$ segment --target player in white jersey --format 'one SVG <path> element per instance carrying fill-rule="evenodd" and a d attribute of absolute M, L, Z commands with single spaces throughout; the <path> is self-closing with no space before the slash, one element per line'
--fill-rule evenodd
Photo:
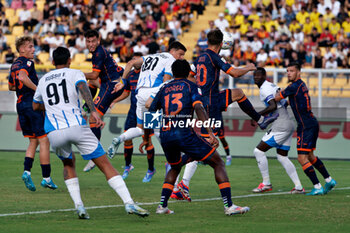
<path fill-rule="evenodd" d="M 295 130 L 294 124 L 290 117 L 286 108 L 288 102 L 276 102 L 274 98 L 276 93 L 279 89 L 279 87 L 266 80 L 266 71 L 264 68 L 258 67 L 254 74 L 254 82 L 260 89 L 260 99 L 267 107 L 258 113 L 265 115 L 276 112 L 279 113 L 279 117 L 273 122 L 271 128 L 266 133 L 259 144 L 254 150 L 254 154 L 256 158 L 263 180 L 258 187 L 252 190 L 255 194 L 272 190 L 272 186 L 270 181 L 267 158 L 265 152 L 274 147 L 276 148 L 278 161 L 280 162 L 293 182 L 295 186 L 290 193 L 306 194 L 302 186 L 295 168 L 294 164 L 289 160 L 288 155 L 293 134 Z"/>
<path fill-rule="evenodd" d="M 94 119 L 94 123 L 99 127 L 104 125 L 95 108 L 93 102 L 84 74 L 78 70 L 69 69 L 70 61 L 70 54 L 68 49 L 59 46 L 53 53 L 53 62 L 57 69 L 48 73 L 41 78 L 34 96 L 33 110 L 44 110 L 46 114 L 45 123 L 45 130 L 48 135 L 52 148 L 63 162 L 64 168 L 64 179 L 68 190 L 77 210 L 79 218 L 85 219 L 89 219 L 80 195 L 80 189 L 78 180 L 75 169 L 75 158 L 72 149 L 72 143 L 76 146 L 85 160 L 93 160 L 94 162 L 105 175 L 109 185 L 114 189 L 124 202 L 125 206 L 125 210 L 129 213 L 134 213 L 143 217 L 150 214 L 145 210 L 136 205 L 131 197 L 127 187 L 121 176 L 115 168 L 110 163 L 99 141 L 86 123 L 81 114 L 79 99 L 79 91 L 91 111 L 91 118 Z"/>
<path fill-rule="evenodd" d="M 132 60 L 125 66 L 123 77 L 124 80 L 134 66 L 138 70 L 141 66 L 141 70 L 137 86 L 137 106 L 136 110 L 137 120 L 137 127 L 131 128 L 119 136 L 113 139 L 112 144 L 108 149 L 108 157 L 113 158 L 117 150 L 119 145 L 123 142 L 143 135 L 143 115 L 146 110 L 146 103 L 149 98 L 156 95 L 163 83 L 172 79 L 172 74 L 171 67 L 174 61 L 178 59 L 183 59 L 187 50 L 184 45 L 177 41 L 174 42 L 169 45 L 169 52 L 165 52 L 156 54 L 148 55 L 138 59 Z M 116 84 L 115 91 L 119 91 L 122 87 L 121 84 Z"/>

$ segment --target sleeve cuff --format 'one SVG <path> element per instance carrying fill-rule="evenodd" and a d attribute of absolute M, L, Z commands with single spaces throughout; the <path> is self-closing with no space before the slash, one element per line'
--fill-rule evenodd
<path fill-rule="evenodd" d="M 194 76 L 195 74 L 196 76 L 196 73 L 192 71 L 190 71 L 190 74 Z"/>
<path fill-rule="evenodd" d="M 29 74 L 27 70 L 25 69 L 20 69 L 20 71 L 24 71 L 29 77 Z"/>
<path fill-rule="evenodd" d="M 83 82 L 86 83 L 86 81 L 84 80 L 78 80 L 75 84 L 76 87 L 79 83 Z"/>
<path fill-rule="evenodd" d="M 226 72 L 226 74 L 230 74 L 228 73 L 233 69 L 235 69 L 231 66 Z"/>
<path fill-rule="evenodd" d="M 173 74 L 168 72 L 165 72 L 165 74 L 170 75 L 172 78 L 173 76 Z"/>
<path fill-rule="evenodd" d="M 92 70 L 97 72 L 101 72 L 101 70 L 99 69 L 93 68 Z"/>
<path fill-rule="evenodd" d="M 285 98 L 282 94 L 282 92 L 279 93 L 281 98 L 284 99 Z"/>
<path fill-rule="evenodd" d="M 44 104 L 44 102 L 42 101 L 38 101 L 34 99 L 33 98 L 33 102 L 36 103 L 40 104 Z"/>
<path fill-rule="evenodd" d="M 201 101 L 197 100 L 198 101 L 193 102 L 192 106 L 194 107 L 196 104 L 200 104 L 203 105 Z"/>

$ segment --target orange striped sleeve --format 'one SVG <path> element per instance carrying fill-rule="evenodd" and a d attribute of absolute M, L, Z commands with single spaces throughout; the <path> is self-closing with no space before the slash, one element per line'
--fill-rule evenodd
<path fill-rule="evenodd" d="M 231 66 L 226 72 L 226 74 L 230 74 L 228 73 L 233 69 L 235 69 Z"/>
<path fill-rule="evenodd" d="M 193 107 L 197 104 L 201 104 L 202 105 L 204 104 L 200 101 L 198 100 L 194 102 L 193 103 L 192 105 Z"/>
<path fill-rule="evenodd" d="M 284 99 L 285 98 L 282 94 L 282 92 L 279 92 L 281 98 Z"/>
<path fill-rule="evenodd" d="M 101 70 L 94 68 L 92 70 L 97 72 L 101 72 Z"/>
<path fill-rule="evenodd" d="M 246 100 L 248 98 L 245 96 L 243 97 L 239 100 L 236 102 L 240 103 Z"/>
<path fill-rule="evenodd" d="M 20 69 L 20 71 L 24 71 L 29 77 L 29 74 L 27 70 L 25 69 Z"/>

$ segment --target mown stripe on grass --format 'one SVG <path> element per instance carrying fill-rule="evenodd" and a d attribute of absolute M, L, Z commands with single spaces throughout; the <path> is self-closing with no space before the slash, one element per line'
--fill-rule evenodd
<path fill-rule="evenodd" d="M 10 213 L 0 214 L 0 217 L 15 216 L 27 215 L 44 214 L 58 212 L 65 212 L 74 211 L 76 210 L 71 208 L 69 209 L 45 210 L 41 211 L 19 212 L 21 213 Z M 232 196 L 232 199 L 246 198 L 255 197 L 269 196 L 290 194 L 290 192 L 276 192 L 274 193 L 253 194 L 252 194 L 236 196 Z M 98 209 L 111 208 L 115 208 L 124 207 L 124 205 L 105 205 L 103 206 L 98 206 L 84 207 L 87 209 Z M 217 198 L 194 199 L 193 198 L 192 202 L 200 202 L 211 201 L 220 200 L 223 198 L 219 197 L 215 197 Z M 137 204 L 141 206 L 154 205 L 159 204 L 159 201 L 155 202 L 143 203 L 139 203 Z M 350 187 L 344 187 L 342 188 L 336 188 L 333 190 L 350 190 Z M 169 203 L 174 203 L 178 201 L 176 201 L 169 201 Z"/>

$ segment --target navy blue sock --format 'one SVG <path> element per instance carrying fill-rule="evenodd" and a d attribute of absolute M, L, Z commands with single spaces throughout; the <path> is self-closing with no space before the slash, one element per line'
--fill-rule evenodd
<path fill-rule="evenodd" d="M 92 127 L 91 128 L 91 129 L 94 134 L 97 138 L 99 141 L 101 137 L 101 128 L 99 127 L 100 128 Z"/>
<path fill-rule="evenodd" d="M 161 195 L 161 199 L 160 204 L 162 207 L 167 207 L 168 203 L 168 201 L 173 190 L 174 186 L 174 185 L 164 182 L 162 191 Z"/>
<path fill-rule="evenodd" d="M 227 156 L 231 155 L 230 154 L 229 146 L 228 145 L 225 147 L 224 148 Z"/>
<path fill-rule="evenodd" d="M 308 163 L 304 164 L 303 167 L 304 172 L 309 178 L 313 184 L 314 185 L 318 184 L 319 182 L 319 181 L 315 172 L 314 168 L 309 161 Z"/>
<path fill-rule="evenodd" d="M 239 106 L 241 109 L 243 111 L 248 115 L 255 121 L 258 122 L 259 118 L 260 120 L 261 115 L 255 111 L 255 110 L 251 103 L 246 96 L 244 96 L 239 100 L 237 101 Z"/>
<path fill-rule="evenodd" d="M 310 163 L 322 174 L 322 175 L 325 179 L 329 177 L 330 176 L 326 168 L 321 160 L 320 160 L 317 156 L 316 159 Z"/>
<path fill-rule="evenodd" d="M 50 164 L 41 164 L 42 172 L 42 174 L 43 178 L 47 178 L 50 177 L 51 169 L 51 168 Z"/>
<path fill-rule="evenodd" d="M 148 170 L 153 171 L 154 171 L 154 155 L 155 153 L 154 148 L 152 145 L 150 148 L 146 148 L 147 153 L 148 169 Z"/>
<path fill-rule="evenodd" d="M 219 186 L 221 194 L 224 204 L 225 207 L 229 207 L 232 206 L 231 191 L 230 183 L 228 182 L 222 182 L 224 183 L 220 183 Z"/>
<path fill-rule="evenodd" d="M 133 151 L 133 146 L 132 144 L 127 146 L 125 144 L 124 147 L 124 154 L 125 162 L 125 166 L 129 166 L 131 163 Z"/>
<path fill-rule="evenodd" d="M 34 159 L 29 157 L 25 157 L 24 164 L 24 171 L 29 171 L 30 173 Z"/>

